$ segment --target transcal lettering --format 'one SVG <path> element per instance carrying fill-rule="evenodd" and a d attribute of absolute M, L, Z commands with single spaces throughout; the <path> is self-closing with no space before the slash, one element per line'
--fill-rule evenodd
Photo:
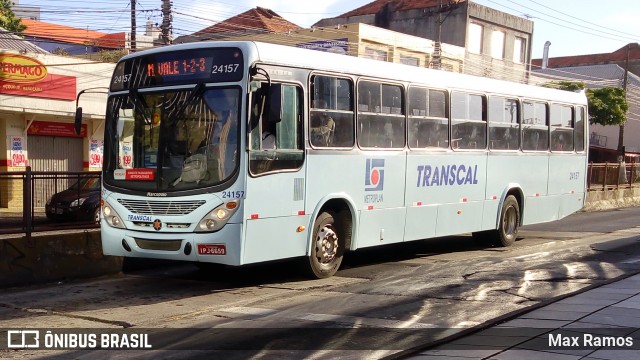
<path fill-rule="evenodd" d="M 473 185 L 478 183 L 477 177 L 478 165 L 467 165 L 462 164 L 458 165 L 454 164 L 452 165 L 444 165 L 440 166 L 422 165 L 417 166 L 417 187 L 434 186 L 444 186 L 465 185 L 469 184 Z"/>

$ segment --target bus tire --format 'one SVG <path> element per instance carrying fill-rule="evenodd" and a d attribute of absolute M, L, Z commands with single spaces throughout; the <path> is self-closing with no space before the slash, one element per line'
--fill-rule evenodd
<path fill-rule="evenodd" d="M 343 258 L 344 250 L 344 240 L 338 232 L 338 228 L 335 224 L 334 216 L 328 212 L 322 212 L 316 219 L 313 228 L 310 253 L 308 257 L 308 265 L 309 275 L 319 279 L 333 276 L 339 268 Z"/>
<path fill-rule="evenodd" d="M 513 245 L 516 240 L 520 222 L 520 208 L 517 199 L 512 194 L 506 197 L 501 210 L 500 219 L 494 238 L 494 245 L 505 247 Z"/>

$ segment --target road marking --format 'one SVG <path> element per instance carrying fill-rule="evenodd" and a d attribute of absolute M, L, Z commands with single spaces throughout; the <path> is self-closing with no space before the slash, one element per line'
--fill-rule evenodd
<path fill-rule="evenodd" d="M 246 315 L 258 316 L 258 317 L 274 315 L 284 318 L 294 320 L 301 320 L 315 322 L 332 322 L 344 325 L 355 326 L 370 326 L 380 328 L 390 328 L 395 329 L 399 328 L 408 329 L 437 328 L 439 326 L 432 324 L 420 323 L 412 321 L 406 321 L 364 317 L 328 314 L 309 313 L 295 314 L 287 314 L 281 311 L 270 309 L 247 307 L 232 307 L 219 310 L 225 312 Z"/>
<path fill-rule="evenodd" d="M 631 259 L 624 261 L 621 262 L 623 263 L 631 264 L 634 263 L 638 263 L 640 262 L 640 258 L 634 258 L 636 259 Z"/>

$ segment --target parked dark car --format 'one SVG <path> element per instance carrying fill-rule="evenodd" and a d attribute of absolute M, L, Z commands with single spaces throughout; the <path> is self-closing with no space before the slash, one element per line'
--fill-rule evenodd
<path fill-rule="evenodd" d="M 96 223 L 100 223 L 100 202 L 101 194 L 100 179 L 96 177 L 86 177 L 79 180 L 67 189 L 55 194 L 47 201 L 45 209 L 47 218 L 55 220 L 68 220 L 93 221 Z"/>

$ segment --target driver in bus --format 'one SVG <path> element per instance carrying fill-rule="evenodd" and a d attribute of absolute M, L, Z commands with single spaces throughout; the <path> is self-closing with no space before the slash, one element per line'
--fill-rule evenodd
<path fill-rule="evenodd" d="M 275 126 L 275 124 L 265 120 L 265 116 L 263 116 L 262 124 L 261 145 L 262 150 L 271 150 L 276 149 Z"/>

